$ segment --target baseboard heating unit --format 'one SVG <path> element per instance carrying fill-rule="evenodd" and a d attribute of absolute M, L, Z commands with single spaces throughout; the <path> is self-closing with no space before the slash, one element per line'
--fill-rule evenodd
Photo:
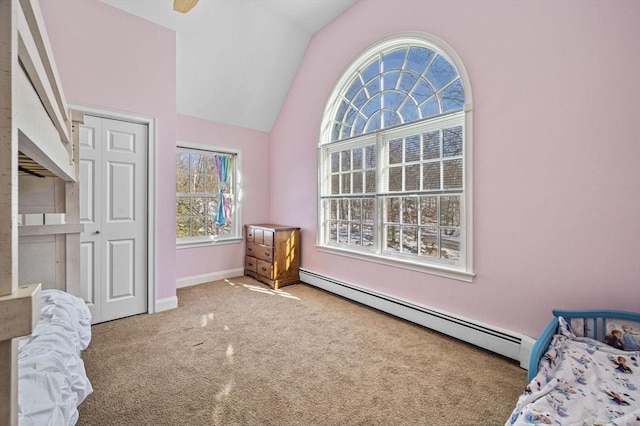
<path fill-rule="evenodd" d="M 442 311 L 424 306 L 338 280 L 301 268 L 300 273 L 301 281 L 330 292 L 436 331 L 518 361 L 523 368 L 527 368 L 529 356 L 534 340 L 526 336 Z"/>

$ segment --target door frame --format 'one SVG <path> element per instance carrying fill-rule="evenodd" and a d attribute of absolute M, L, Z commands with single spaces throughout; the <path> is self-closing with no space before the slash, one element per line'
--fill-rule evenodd
<path fill-rule="evenodd" d="M 147 139 L 147 224 L 147 313 L 150 314 L 158 312 L 156 304 L 156 243 L 156 214 L 155 210 L 156 200 L 155 180 L 156 160 L 156 131 L 157 121 L 155 117 L 110 109 L 78 104 L 68 103 L 70 109 L 103 118 L 111 119 L 130 122 L 138 124 L 146 125 L 148 130 Z"/>

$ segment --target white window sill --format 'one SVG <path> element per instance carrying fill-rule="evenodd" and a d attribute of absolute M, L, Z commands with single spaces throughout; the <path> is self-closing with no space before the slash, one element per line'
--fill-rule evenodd
<path fill-rule="evenodd" d="M 466 282 L 472 282 L 475 273 L 460 268 L 437 265 L 420 263 L 402 259 L 396 259 L 372 253 L 368 253 L 358 252 L 341 248 L 316 245 L 316 247 L 319 251 L 385 265 L 439 276 L 458 280 Z"/>
<path fill-rule="evenodd" d="M 238 237 L 221 239 L 213 239 L 204 237 L 206 238 L 186 238 L 176 239 L 176 249 L 198 248 L 240 243 L 243 241 L 242 237 Z"/>

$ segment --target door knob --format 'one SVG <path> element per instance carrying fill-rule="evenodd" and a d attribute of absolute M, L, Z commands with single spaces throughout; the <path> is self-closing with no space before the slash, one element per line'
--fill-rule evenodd
<path fill-rule="evenodd" d="M 100 231 L 98 230 L 94 232 L 96 233 L 94 234 L 100 234 Z"/>

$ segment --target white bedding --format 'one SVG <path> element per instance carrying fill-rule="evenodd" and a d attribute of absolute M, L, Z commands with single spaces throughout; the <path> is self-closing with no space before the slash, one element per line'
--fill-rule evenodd
<path fill-rule="evenodd" d="M 510 419 L 506 422 L 507 426 L 539 424 L 561 425 L 640 426 L 640 351 L 627 351 L 619 350 L 593 339 L 575 336 L 563 318 L 559 317 L 560 326 L 540 364 L 540 370 L 520 397 Z"/>
<path fill-rule="evenodd" d="M 87 376 L 80 354 L 88 345 L 91 338 L 91 315 L 83 300 L 67 293 L 57 290 L 42 290 L 41 295 L 41 318 L 32 335 L 18 340 L 18 422 L 20 426 L 55 426 L 74 425 L 78 418 L 77 407 L 93 390 Z"/>

